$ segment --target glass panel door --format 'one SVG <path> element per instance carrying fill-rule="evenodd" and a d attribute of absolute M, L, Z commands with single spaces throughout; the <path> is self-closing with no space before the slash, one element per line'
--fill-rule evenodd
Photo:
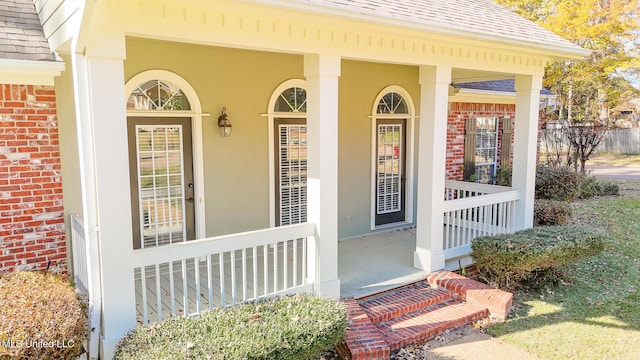
<path fill-rule="evenodd" d="M 376 225 L 380 225 L 395 222 L 404 221 L 405 215 L 404 196 L 405 130 L 405 120 L 378 120 L 377 124 L 376 185 Z"/>
<path fill-rule="evenodd" d="M 280 119 L 276 121 L 277 140 L 276 165 L 276 194 L 277 200 L 276 217 L 278 226 L 307 222 L 307 129 L 303 120 Z"/>
<path fill-rule="evenodd" d="M 130 156 L 132 171 L 132 199 L 135 248 L 144 248 L 186 241 L 194 238 L 194 222 L 192 170 L 190 144 L 186 148 L 185 139 L 190 138 L 190 127 L 164 119 L 149 122 L 142 119 L 130 119 L 130 144 L 135 146 L 134 152 Z"/>

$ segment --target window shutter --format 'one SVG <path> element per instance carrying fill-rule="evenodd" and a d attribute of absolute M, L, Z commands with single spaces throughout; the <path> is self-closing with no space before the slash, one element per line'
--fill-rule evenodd
<path fill-rule="evenodd" d="M 500 156 L 500 167 L 506 166 L 510 166 L 510 159 L 512 144 L 511 140 L 511 136 L 513 131 L 513 127 L 512 120 L 507 118 L 501 119 L 502 125 L 501 155 Z"/>
<path fill-rule="evenodd" d="M 470 178 L 471 176 L 475 174 L 475 158 L 476 144 L 477 122 L 475 118 L 471 118 L 466 120 L 465 127 L 465 134 L 464 157 L 464 170 L 463 177 L 465 180 Z"/>

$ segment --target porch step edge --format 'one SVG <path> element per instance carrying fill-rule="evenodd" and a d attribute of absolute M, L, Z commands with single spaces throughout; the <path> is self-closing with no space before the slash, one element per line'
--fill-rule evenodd
<path fill-rule="evenodd" d="M 513 294 L 493 287 L 489 285 L 470 279 L 458 274 L 448 271 L 439 271 L 427 275 L 427 280 L 432 286 L 446 289 L 457 294 L 460 299 L 472 304 L 476 304 L 487 308 L 493 317 L 501 320 L 505 320 L 511 309 L 512 304 Z"/>
<path fill-rule="evenodd" d="M 376 324 L 396 318 L 412 312 L 415 312 L 427 307 L 450 300 L 453 296 L 452 292 L 441 289 L 433 289 L 428 282 L 422 281 L 396 291 L 382 294 L 378 296 L 359 302 L 361 306 L 374 324 Z"/>
<path fill-rule="evenodd" d="M 489 316 L 489 312 L 487 308 L 473 304 L 466 303 L 455 300 L 449 300 L 391 320 L 375 325 L 381 335 L 385 340 L 391 351 L 395 351 L 409 344 L 419 341 L 427 341 L 432 339 L 448 330 L 456 329 L 472 323 L 478 320 L 483 319 Z"/>
<path fill-rule="evenodd" d="M 337 351 L 343 359 L 360 360 L 388 360 L 390 356 L 390 348 L 382 335 L 365 312 L 356 299 L 352 298 L 344 298 L 340 301 L 344 302 L 349 322 L 344 343 L 336 347 Z"/>

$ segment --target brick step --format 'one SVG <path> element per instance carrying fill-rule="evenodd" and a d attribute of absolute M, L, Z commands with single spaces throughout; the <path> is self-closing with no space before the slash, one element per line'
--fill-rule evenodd
<path fill-rule="evenodd" d="M 419 340 L 427 341 L 432 339 L 446 331 L 458 328 L 489 316 L 489 312 L 486 307 L 466 303 L 455 300 L 451 300 L 427 307 L 415 312 L 410 313 L 376 325 L 375 326 L 384 340 L 388 344 L 390 351 L 394 351 Z"/>
<path fill-rule="evenodd" d="M 380 360 L 385 360 L 389 359 L 390 353 L 389 347 L 385 340 L 358 302 L 358 301 L 352 298 L 341 299 L 345 306 L 349 322 L 345 338 L 345 344 L 335 347 L 343 359 L 360 360 L 369 360 L 373 359 Z"/>
<path fill-rule="evenodd" d="M 386 292 L 373 297 L 360 300 L 360 304 L 373 323 L 376 324 L 396 318 L 415 311 L 452 299 L 453 295 L 452 293 L 443 289 L 435 289 L 426 281 L 421 281 L 394 291 Z"/>

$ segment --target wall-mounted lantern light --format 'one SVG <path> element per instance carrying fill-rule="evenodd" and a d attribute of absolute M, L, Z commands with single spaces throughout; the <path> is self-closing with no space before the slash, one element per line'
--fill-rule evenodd
<path fill-rule="evenodd" d="M 231 123 L 230 122 L 227 117 L 228 116 L 226 112 L 226 107 L 223 107 L 221 113 L 221 114 L 218 118 L 218 124 L 220 135 L 223 137 L 229 137 L 231 133 L 232 127 Z"/>

